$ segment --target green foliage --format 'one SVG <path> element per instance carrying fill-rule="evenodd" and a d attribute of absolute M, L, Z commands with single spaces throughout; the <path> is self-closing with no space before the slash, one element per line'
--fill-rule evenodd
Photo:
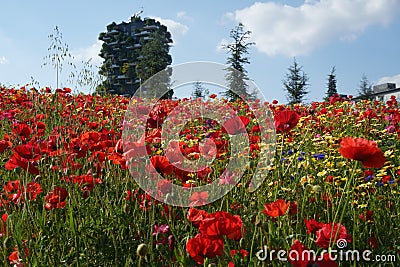
<path fill-rule="evenodd" d="M 197 81 L 193 83 L 193 85 L 194 89 L 192 93 L 192 97 L 195 99 L 201 98 L 204 99 L 205 97 L 205 89 L 202 83 L 203 82 Z"/>
<path fill-rule="evenodd" d="M 77 67 L 72 63 L 73 57 L 69 51 L 68 44 L 63 42 L 62 33 L 56 25 L 53 33 L 47 36 L 50 40 L 50 45 L 48 48 L 49 55 L 44 57 L 42 67 L 51 64 L 56 71 L 56 88 L 59 88 L 59 77 L 63 69 L 64 63 L 73 67 Z"/>
<path fill-rule="evenodd" d="M 249 59 L 247 56 L 249 52 L 250 47 L 256 43 L 247 41 L 250 37 L 251 31 L 245 31 L 243 23 L 239 23 L 235 28 L 231 30 L 230 35 L 233 40 L 233 42 L 227 45 L 223 45 L 223 47 L 229 55 L 226 63 L 230 66 L 227 69 L 228 73 L 226 78 L 228 82 L 228 87 L 230 90 L 225 91 L 225 96 L 232 101 L 234 101 L 238 98 L 244 96 L 246 99 L 249 95 L 247 91 L 247 85 L 246 81 L 248 81 L 247 72 L 244 65 L 250 63 Z"/>
<path fill-rule="evenodd" d="M 122 23 L 118 25 L 114 22 L 107 26 L 107 32 L 103 32 L 99 34 L 99 39 L 104 41 L 101 51 L 100 56 L 105 59 L 100 69 L 99 73 L 107 78 L 102 85 L 97 88 L 97 92 L 105 92 L 123 95 L 133 95 L 143 82 L 158 72 L 167 68 L 173 60 L 169 54 L 170 43 L 172 43 L 171 36 L 166 27 L 153 19 L 146 19 L 142 20 L 137 14 L 132 18 L 130 23 Z M 167 98 L 172 97 L 168 94 Z M 169 83 L 164 86 L 168 87 Z"/>
<path fill-rule="evenodd" d="M 335 71 L 336 71 L 335 67 L 332 67 L 332 69 L 329 75 L 328 76 L 328 80 L 327 87 L 328 85 L 327 96 L 328 98 L 333 96 L 338 93 L 337 90 L 337 84 Z"/>
<path fill-rule="evenodd" d="M 366 100 L 373 100 L 373 93 L 372 86 L 365 74 L 363 74 L 361 79 L 360 81 L 359 88 L 358 92 L 359 94 L 357 98 L 359 99 Z"/>
<path fill-rule="evenodd" d="M 69 78 L 70 83 L 74 85 L 74 87 L 79 88 L 85 87 L 89 89 L 89 92 L 92 92 L 102 83 L 103 77 L 98 73 L 99 67 L 92 64 L 92 60 L 91 58 L 87 60 L 86 61 L 82 60 L 79 67 L 75 65 L 73 66 L 73 70 L 70 75 L 70 80 Z"/>
<path fill-rule="evenodd" d="M 34 91 L 1 89 L 0 104 L 3 111 L 19 110 L 15 114 L 15 120 L 7 119 L 0 120 L 0 140 L 7 135 L 12 138 L 12 147 L 5 149 L 0 155 L 1 202 L 0 215 L 9 214 L 5 223 L 0 217 L 0 266 L 10 266 L 9 254 L 18 249 L 20 262 L 27 266 L 198 266 L 185 250 L 188 239 L 193 238 L 199 231 L 188 219 L 188 208 L 168 206 L 150 198 L 146 199 L 143 191 L 134 192 L 138 186 L 128 171 L 110 158 L 118 152 L 114 149 L 129 100 L 122 97 L 76 96 L 65 94 L 40 94 Z M 251 155 L 250 164 L 240 183 L 233 187 L 231 191 L 218 201 L 197 208 L 208 212 L 223 211 L 239 216 L 244 225 L 243 238 L 239 241 L 224 239 L 224 255 L 206 259 L 204 266 L 227 266 L 231 261 L 237 266 L 290 266 L 278 259 L 260 262 L 255 254 L 265 246 L 271 251 L 284 250 L 287 254 L 296 238 L 308 248 L 321 253 L 322 248 L 315 245 L 316 234 L 308 232 L 303 219 L 313 219 L 323 223 L 342 223 L 353 240 L 346 249 L 371 250 L 374 255 L 397 255 L 396 262 L 388 262 L 387 266 L 395 266 L 399 260 L 400 237 L 400 195 L 399 191 L 400 159 L 396 154 L 400 146 L 397 132 L 390 133 L 384 129 L 391 123 L 385 119 L 386 115 L 399 112 L 399 104 L 339 101 L 332 104 L 316 101 L 311 107 L 294 106 L 304 120 L 288 134 L 277 134 L 276 152 L 263 184 L 257 191 L 249 193 L 247 184 L 257 164 Z M 33 141 L 40 140 L 42 149 L 58 150 L 42 156 L 37 165 L 41 175 L 33 175 L 21 169 L 8 170 L 4 167 L 14 152 L 14 148 L 24 143 L 21 137 L 15 135 L 13 128 L 15 121 L 31 125 L 35 132 L 30 136 Z M 355 136 L 375 140 L 386 156 L 387 162 L 382 169 L 368 169 L 341 156 L 337 144 L 343 136 Z M 88 150 L 84 157 L 78 158 L 68 151 L 68 147 L 78 152 L 80 147 L 74 148 L 77 141 L 82 140 L 84 133 L 97 133 L 112 140 L 111 149 L 102 150 L 97 142 L 94 151 Z M 69 193 L 65 207 L 51 210 L 45 210 L 45 195 L 56 186 L 65 187 Z M 24 186 L 33 181 L 40 183 L 43 192 L 34 200 L 28 200 L 29 196 L 26 190 L 5 192 L 5 182 L 19 180 Z M 103 181 L 95 185 L 86 197 L 82 189 L 88 185 L 67 183 L 65 177 L 89 173 Z M 263 213 L 264 205 L 279 199 L 290 201 L 291 207 L 281 216 L 273 218 Z M 160 234 L 153 234 L 155 225 L 168 225 L 174 246 L 162 243 L 164 237 Z M 382 266 L 382 262 L 362 263 L 336 260 L 339 266 Z M 232 107 L 245 117 L 248 111 L 247 103 L 233 102 Z M 197 119 L 188 129 L 196 131 L 199 136 L 208 133 L 202 131 L 203 126 Z M 249 253 L 246 257 L 232 256 L 231 251 L 242 249 Z M 46 127 L 45 132 L 39 136 L 37 126 L 41 121 Z M 96 156 L 100 152 L 107 153 L 107 157 L 101 162 Z M 359 116 L 367 111 L 375 111 L 378 116 Z M 67 160 L 72 159 L 81 166 L 74 169 Z M 372 237 L 376 238 L 377 247 L 373 248 L 370 241 Z M 273 107 L 275 113 L 286 106 L 280 105 Z M 181 137 L 184 142 L 198 140 L 185 138 L 186 133 Z M 93 130 L 91 123 L 97 123 L 102 126 Z M 224 171 L 226 164 L 219 164 L 217 169 Z M 219 103 L 206 101 L 210 108 Z M 55 134 L 58 141 L 48 143 Z M 372 211 L 371 219 L 366 219 L 366 214 Z M 132 190 L 132 196 L 128 198 L 127 190 Z M 252 136 L 257 138 L 257 132 L 251 131 Z M 252 129 L 254 125 L 252 121 L 247 128 Z M 13 202 L 20 197 L 25 200 Z M 156 143 L 147 143 L 151 148 Z"/>
<path fill-rule="evenodd" d="M 50 45 L 48 49 L 49 53 L 44 59 L 42 66 L 51 65 L 56 71 L 56 90 L 60 86 L 60 78 L 64 65 L 68 66 L 70 71 L 69 76 L 66 82 L 68 86 L 72 86 L 77 88 L 87 87 L 91 93 L 97 86 L 101 82 L 102 78 L 97 72 L 98 66 L 93 66 L 91 58 L 85 61 L 83 59 L 80 63 L 76 63 L 74 56 L 70 53 L 68 44 L 63 42 L 62 31 L 56 26 L 53 33 L 48 36 L 50 40 Z M 39 88 L 39 83 L 31 76 L 31 85 L 35 87 Z M 65 84 L 61 85 L 62 87 L 66 87 Z"/>
<path fill-rule="evenodd" d="M 288 69 L 289 72 L 286 74 L 286 78 L 282 82 L 285 89 L 287 93 L 287 98 L 289 102 L 289 105 L 297 104 L 302 103 L 306 94 L 308 94 L 307 87 L 309 86 L 308 82 L 309 78 L 302 69 L 304 67 L 299 66 L 295 58 L 294 59 L 293 64 Z"/>
<path fill-rule="evenodd" d="M 164 25 L 154 32 L 149 36 L 149 41 L 142 41 L 142 47 L 140 53 L 140 57 L 137 62 L 136 69 L 138 76 L 142 81 L 146 81 L 154 75 L 161 71 L 165 70 L 172 62 L 172 58 L 169 52 L 170 44 L 172 41 L 170 33 L 169 33 Z M 157 85 L 156 90 L 166 91 L 170 86 L 170 77 L 165 77 L 164 81 Z M 168 93 L 161 98 L 171 98 L 173 94 L 173 91 L 168 91 Z"/>

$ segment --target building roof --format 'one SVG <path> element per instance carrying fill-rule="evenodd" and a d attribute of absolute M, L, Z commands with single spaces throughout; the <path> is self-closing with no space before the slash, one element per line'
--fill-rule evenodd
<path fill-rule="evenodd" d="M 376 92 L 376 93 L 374 92 L 372 96 L 378 96 L 391 94 L 395 93 L 400 92 L 400 88 L 394 88 L 396 89 L 386 90 L 388 91 Z"/>
<path fill-rule="evenodd" d="M 385 84 L 381 84 L 373 86 L 373 97 L 378 96 L 386 95 L 395 93 L 400 92 L 400 88 L 396 88 L 396 84 L 394 83 L 383 83 Z"/>

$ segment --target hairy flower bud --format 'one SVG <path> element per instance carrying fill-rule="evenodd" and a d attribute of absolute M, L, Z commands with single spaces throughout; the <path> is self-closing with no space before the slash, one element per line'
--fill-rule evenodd
<path fill-rule="evenodd" d="M 148 252 L 148 247 L 147 245 L 142 243 L 143 244 L 140 244 L 137 248 L 136 254 L 140 257 L 142 257 L 146 256 L 146 255 Z"/>

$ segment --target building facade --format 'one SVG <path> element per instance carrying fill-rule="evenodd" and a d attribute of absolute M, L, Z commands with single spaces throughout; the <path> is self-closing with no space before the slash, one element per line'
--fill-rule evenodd
<path fill-rule="evenodd" d="M 395 96 L 398 99 L 400 99 L 400 88 L 396 88 L 396 84 L 394 83 L 383 83 L 385 84 L 381 84 L 373 86 L 373 97 L 376 101 L 377 100 L 385 102 L 389 100 L 390 100 L 391 96 Z"/>
<path fill-rule="evenodd" d="M 117 24 L 114 22 L 107 26 L 107 32 L 100 33 L 99 38 L 103 43 L 100 55 L 104 60 L 99 73 L 107 78 L 101 87 L 100 92 L 107 92 L 112 94 L 127 95 L 133 95 L 140 86 L 141 82 L 140 72 L 138 69 L 138 62 L 143 59 L 142 50 L 143 46 L 152 39 L 156 31 L 163 31 L 168 33 L 169 39 L 164 41 L 171 43 L 172 41 L 166 27 L 153 19 L 147 18 L 142 19 L 136 15 L 131 17 L 130 21 Z"/>

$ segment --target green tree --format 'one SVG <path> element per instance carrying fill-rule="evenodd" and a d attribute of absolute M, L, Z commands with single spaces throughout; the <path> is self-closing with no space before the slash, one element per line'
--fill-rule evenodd
<path fill-rule="evenodd" d="M 139 79 L 143 82 L 150 78 L 154 75 L 161 71 L 166 70 L 165 73 L 171 75 L 167 68 L 172 62 L 172 58 L 169 53 L 170 45 L 172 42 L 171 36 L 166 27 L 162 25 L 160 28 L 149 36 L 149 41 L 143 43 L 142 48 L 140 52 L 140 56 L 136 66 L 136 72 Z M 163 82 L 160 81 L 159 87 L 152 89 L 164 92 L 168 91 L 166 95 L 160 96 L 155 92 L 151 93 L 156 97 L 167 98 L 171 98 L 173 94 L 173 90 L 169 90 L 170 86 L 170 79 L 167 77 L 163 77 Z"/>
<path fill-rule="evenodd" d="M 233 40 L 231 44 L 223 45 L 223 47 L 229 55 L 227 62 L 229 66 L 227 69 L 228 73 L 226 78 L 228 82 L 228 87 L 229 89 L 225 92 L 225 96 L 232 101 L 234 101 L 238 98 L 244 96 L 246 99 L 249 95 L 247 91 L 247 85 L 246 81 L 249 80 L 246 69 L 245 69 L 244 65 L 250 63 L 248 56 L 250 47 L 256 43 L 249 42 L 251 31 L 245 31 L 243 23 L 239 23 L 235 28 L 230 31 L 230 36 Z"/>
<path fill-rule="evenodd" d="M 97 87 L 96 91 L 115 94 L 124 94 L 133 95 L 143 82 L 158 72 L 168 68 L 173 60 L 169 54 L 169 49 L 172 42 L 171 36 L 166 27 L 153 19 L 141 19 L 137 13 L 131 19 L 131 23 L 124 22 L 120 24 L 112 23 L 107 26 L 107 32 L 100 33 L 99 38 L 103 43 L 100 55 L 105 59 L 98 73 L 105 77 L 105 81 L 101 85 Z M 159 82 L 164 81 L 158 86 L 170 87 L 167 79 L 164 76 Z M 150 95 L 158 94 L 154 91 L 158 88 L 154 88 L 147 92 Z M 168 91 L 165 97 L 171 97 L 173 92 Z"/>
<path fill-rule="evenodd" d="M 357 98 L 364 100 L 372 100 L 373 98 L 373 93 L 372 86 L 369 81 L 365 74 L 363 74 L 361 80 L 360 79 L 359 89 L 358 91 L 359 95 Z"/>
<path fill-rule="evenodd" d="M 305 95 L 309 93 L 307 89 L 309 85 L 308 82 L 309 78 L 305 73 L 302 66 L 299 66 L 295 58 L 293 64 L 288 69 L 289 72 L 286 74 L 286 78 L 282 81 L 284 88 L 287 93 L 287 99 L 291 105 L 303 102 Z"/>
<path fill-rule="evenodd" d="M 193 83 L 194 91 L 193 89 L 192 97 L 195 99 L 201 98 L 204 99 L 205 95 L 205 89 L 202 83 L 203 82 L 197 81 Z"/>
<path fill-rule="evenodd" d="M 337 95 L 337 84 L 335 71 L 336 71 L 335 67 L 333 67 L 329 75 L 328 76 L 328 84 L 327 82 L 328 89 L 327 94 L 327 98 L 334 96 L 336 93 Z"/>

